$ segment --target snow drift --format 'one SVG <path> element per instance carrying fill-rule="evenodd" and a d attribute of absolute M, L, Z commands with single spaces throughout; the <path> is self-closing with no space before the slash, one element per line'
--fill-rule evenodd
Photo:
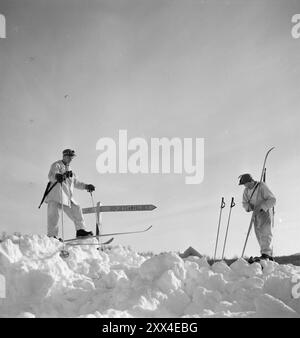
<path fill-rule="evenodd" d="M 257 263 L 250 265 L 241 258 L 229 266 L 224 262 L 218 262 L 210 267 L 205 258 L 189 257 L 183 260 L 174 252 L 161 254 L 151 257 L 145 257 L 127 248 L 117 246 L 105 251 L 98 251 L 95 246 L 77 246 L 69 247 L 70 256 L 66 259 L 62 259 L 59 254 L 62 244 L 54 239 L 38 235 L 4 235 L 0 244 L 0 273 L 5 279 L 5 298 L 0 296 L 0 317 L 300 317 L 300 295 L 299 291 L 300 271 L 298 267 L 291 265 L 282 265 L 268 261 L 262 263 L 263 267 Z"/>

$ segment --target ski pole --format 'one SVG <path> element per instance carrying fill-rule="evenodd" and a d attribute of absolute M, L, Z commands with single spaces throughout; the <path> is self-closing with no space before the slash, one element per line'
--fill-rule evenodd
<path fill-rule="evenodd" d="M 222 212 L 222 211 L 225 206 L 224 197 L 222 197 L 221 205 L 220 208 L 219 219 L 217 233 L 216 243 L 215 245 L 214 260 L 215 262 L 217 249 L 218 243 L 219 233 L 221 220 Z"/>
<path fill-rule="evenodd" d="M 96 236 L 99 236 L 100 235 L 99 222 L 98 217 L 97 210 L 95 211 L 96 219 Z M 91 190 L 90 192 L 92 203 L 93 208 L 95 209 L 95 205 L 93 195 Z M 98 246 L 99 244 L 98 251 L 101 244 L 100 237 L 96 237 L 98 241 Z"/>
<path fill-rule="evenodd" d="M 62 234 L 62 238 L 64 242 L 64 226 L 63 211 L 63 193 L 62 182 L 61 184 L 61 218 Z"/>
<path fill-rule="evenodd" d="M 230 221 L 232 208 L 235 206 L 234 197 L 232 197 L 230 208 L 228 219 L 226 231 L 224 242 L 222 254 L 222 261 L 224 258 L 225 249 L 226 245 L 228 232 Z"/>
<path fill-rule="evenodd" d="M 60 183 L 61 185 L 61 224 L 62 232 L 63 248 L 60 253 L 60 256 L 63 258 L 67 258 L 69 256 L 69 252 L 66 250 L 65 249 L 64 231 L 64 220 L 63 213 L 64 215 L 63 204 L 63 191 L 62 182 Z"/>
<path fill-rule="evenodd" d="M 267 159 L 269 154 L 275 147 L 271 147 L 266 154 L 264 159 L 263 168 L 261 174 L 260 180 L 258 185 L 258 189 L 256 197 L 254 206 L 256 206 L 258 201 L 258 198 L 260 190 L 261 184 L 263 181 L 265 172 L 266 164 Z M 255 214 L 254 210 L 253 210 L 251 218 L 250 223 L 247 234 L 243 249 L 241 257 L 243 258 L 248 240 L 252 227 L 255 218 Z"/>

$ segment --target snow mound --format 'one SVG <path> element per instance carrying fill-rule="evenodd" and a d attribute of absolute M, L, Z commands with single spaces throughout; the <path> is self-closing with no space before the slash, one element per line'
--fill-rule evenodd
<path fill-rule="evenodd" d="M 111 247 L 103 251 L 97 249 L 95 245 L 86 245 L 68 246 L 69 258 L 62 259 L 59 254 L 63 244 L 46 236 L 16 234 L 14 235 L 3 235 L 0 244 L 0 317 L 186 317 L 300 317 L 300 269 L 292 265 L 280 265 L 274 262 L 255 263 L 250 266 L 244 259 L 239 259 L 229 266 L 224 262 L 218 262 L 210 266 L 204 257 L 190 257 L 183 259 L 173 252 L 156 255 L 152 257 L 145 257 L 127 248 L 120 246 Z"/>

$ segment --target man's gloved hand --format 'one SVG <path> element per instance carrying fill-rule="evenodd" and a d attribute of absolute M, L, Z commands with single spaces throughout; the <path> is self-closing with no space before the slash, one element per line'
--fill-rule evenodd
<path fill-rule="evenodd" d="M 64 175 L 59 173 L 58 172 L 55 176 L 56 180 L 60 183 L 62 183 L 64 180 Z"/>
<path fill-rule="evenodd" d="M 85 187 L 88 192 L 92 192 L 95 191 L 95 186 L 91 184 L 87 184 Z"/>
<path fill-rule="evenodd" d="M 254 209 L 254 207 L 252 203 L 248 203 L 247 212 L 253 211 Z"/>
<path fill-rule="evenodd" d="M 259 213 L 264 211 L 261 206 L 260 204 L 254 207 L 254 213 Z"/>

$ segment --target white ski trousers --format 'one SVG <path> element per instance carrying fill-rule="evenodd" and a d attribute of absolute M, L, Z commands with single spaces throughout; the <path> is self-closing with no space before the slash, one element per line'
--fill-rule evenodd
<path fill-rule="evenodd" d="M 58 237 L 59 230 L 58 223 L 61 210 L 61 204 L 57 202 L 53 201 L 49 201 L 48 204 L 47 215 L 47 219 L 48 223 L 47 232 L 48 236 L 54 236 Z M 74 223 L 75 227 L 76 230 L 85 229 L 85 224 L 83 216 L 82 211 L 79 205 L 75 204 L 71 201 L 71 206 L 63 205 L 63 209 L 65 213 Z"/>
<path fill-rule="evenodd" d="M 273 240 L 272 217 L 273 219 L 272 209 L 267 210 L 269 211 L 262 211 L 255 215 L 254 222 L 254 226 L 255 232 L 260 248 L 261 254 L 266 254 L 271 256 L 273 255 L 272 238 Z"/>

